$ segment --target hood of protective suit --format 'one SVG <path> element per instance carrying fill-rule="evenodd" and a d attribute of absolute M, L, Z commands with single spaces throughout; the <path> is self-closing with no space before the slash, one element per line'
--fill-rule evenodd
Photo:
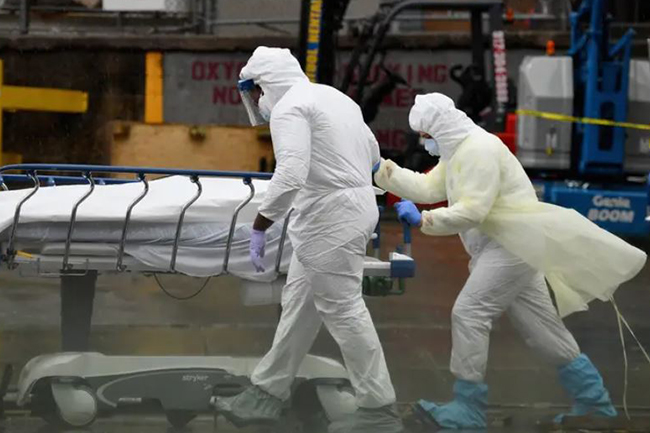
<path fill-rule="evenodd" d="M 439 92 L 423 95 L 416 95 L 415 103 L 410 112 L 409 117 L 410 126 L 414 131 L 427 133 L 438 142 L 441 159 L 449 159 L 454 154 L 457 147 L 474 131 L 479 128 L 465 113 L 455 107 L 453 100 Z"/>
<path fill-rule="evenodd" d="M 263 94 L 259 101 L 259 105 L 261 109 L 270 112 L 273 108 L 291 87 L 301 82 L 308 81 L 307 77 L 302 70 L 298 61 L 291 53 L 288 49 L 260 46 L 254 52 L 240 73 L 240 79 L 244 80 L 251 79 L 263 89 Z"/>

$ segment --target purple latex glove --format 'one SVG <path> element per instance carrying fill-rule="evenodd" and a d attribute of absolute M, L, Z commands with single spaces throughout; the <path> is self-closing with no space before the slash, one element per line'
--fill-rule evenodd
<path fill-rule="evenodd" d="M 250 250 L 250 258 L 257 272 L 264 272 L 263 259 L 265 252 L 265 246 L 266 240 L 265 231 L 260 231 L 253 229 L 252 231 L 249 250 Z"/>

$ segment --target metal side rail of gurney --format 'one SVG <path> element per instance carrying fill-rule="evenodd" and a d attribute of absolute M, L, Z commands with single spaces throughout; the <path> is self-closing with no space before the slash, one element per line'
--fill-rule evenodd
<path fill-rule="evenodd" d="M 233 213 L 226 242 L 223 266 L 217 276 L 229 274 L 230 254 L 239 213 L 253 198 L 255 194 L 253 179 L 270 180 L 273 174 L 267 173 L 135 167 L 59 164 L 20 164 L 0 167 L 0 189 L 8 190 L 8 185 L 19 185 L 28 191 L 16 206 L 8 240 L 1 244 L 1 262 L 11 269 L 19 267 L 32 272 L 26 274 L 61 278 L 62 318 L 62 350 L 86 351 L 97 275 L 103 273 L 137 272 L 152 274 L 170 274 L 179 273 L 176 266 L 186 213 L 203 193 L 202 178 L 239 178 L 249 189 L 248 196 L 238 204 Z M 196 193 L 182 207 L 178 216 L 169 266 L 162 268 L 148 266 L 125 253 L 133 211 L 149 192 L 149 180 L 150 176 L 183 176 L 196 187 Z M 60 185 L 76 185 L 85 184 L 89 188 L 72 205 L 64 244 L 57 253 L 31 254 L 21 252 L 18 247 L 17 234 L 23 207 L 40 189 L 55 188 Z M 78 208 L 96 191 L 96 185 L 134 183 L 142 184 L 142 191 L 124 210 L 120 241 L 116 248 L 108 248 L 104 245 L 75 242 L 74 237 Z M 364 268 L 363 291 L 366 296 L 398 295 L 404 293 L 406 279 L 415 276 L 415 262 L 410 256 L 411 235 L 408 227 L 404 226 L 404 245 L 390 254 L 388 261 L 380 260 L 379 253 L 381 236 L 379 223 L 371 241 L 372 254 L 366 257 Z M 281 261 L 289 222 L 290 214 L 283 223 L 275 268 L 275 272 L 279 277 Z M 117 178 L 112 175 L 128 175 L 132 178 Z"/>

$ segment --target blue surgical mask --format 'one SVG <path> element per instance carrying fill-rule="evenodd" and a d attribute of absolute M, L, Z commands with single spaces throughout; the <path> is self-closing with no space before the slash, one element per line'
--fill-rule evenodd
<path fill-rule="evenodd" d="M 423 140 L 423 144 L 426 151 L 432 156 L 440 156 L 440 151 L 439 146 L 435 139 L 431 138 L 428 138 Z"/>

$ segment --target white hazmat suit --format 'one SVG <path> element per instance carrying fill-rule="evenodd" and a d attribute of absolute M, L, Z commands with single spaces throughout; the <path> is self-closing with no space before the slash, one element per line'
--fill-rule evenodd
<path fill-rule="evenodd" d="M 423 175 L 401 168 L 391 161 L 383 161 L 374 179 L 379 186 L 403 198 L 425 204 L 448 201 L 447 207 L 421 212 L 421 227 L 425 234 L 441 236 L 458 234 L 471 257 L 470 276 L 455 303 L 452 313 L 452 344 L 451 370 L 461 381 L 454 390 L 480 396 L 485 392 L 472 384 L 482 383 L 486 369 L 490 332 L 493 322 L 504 313 L 508 315 L 526 342 L 545 359 L 558 367 L 565 366 L 577 359 L 580 353 L 577 343 L 563 324 L 553 306 L 545 281 L 545 277 L 554 291 L 561 316 L 587 308 L 587 303 L 594 299 L 608 300 L 618 286 L 636 275 L 647 261 L 645 253 L 598 227 L 574 211 L 539 202 L 531 182 L 519 162 L 499 139 L 476 125 L 461 111 L 455 108 L 452 100 L 441 94 L 418 95 L 409 117 L 412 130 L 431 135 L 439 145 L 440 161 L 432 171 Z M 433 404 L 437 422 L 448 428 L 482 427 L 485 419 L 459 416 L 458 407 L 442 414 Z M 482 395 L 477 401 L 484 402 Z"/>
<path fill-rule="evenodd" d="M 323 322 L 340 347 L 359 407 L 378 408 L 395 403 L 395 396 L 381 346 L 370 315 L 362 297 L 361 286 L 366 246 L 378 220 L 378 211 L 371 177 L 372 167 L 380 160 L 378 144 L 363 120 L 360 108 L 346 95 L 329 86 L 310 83 L 297 62 L 286 49 L 259 47 L 241 72 L 241 79 L 252 79 L 264 91 L 259 103 L 261 109 L 270 111 L 270 126 L 276 161 L 276 168 L 259 213 L 271 221 L 281 221 L 293 207 L 289 234 L 294 252 L 282 298 L 282 314 L 272 347 L 252 374 L 252 383 L 266 392 L 282 400 L 289 398 L 290 387 L 301 362 L 313 343 Z"/>

